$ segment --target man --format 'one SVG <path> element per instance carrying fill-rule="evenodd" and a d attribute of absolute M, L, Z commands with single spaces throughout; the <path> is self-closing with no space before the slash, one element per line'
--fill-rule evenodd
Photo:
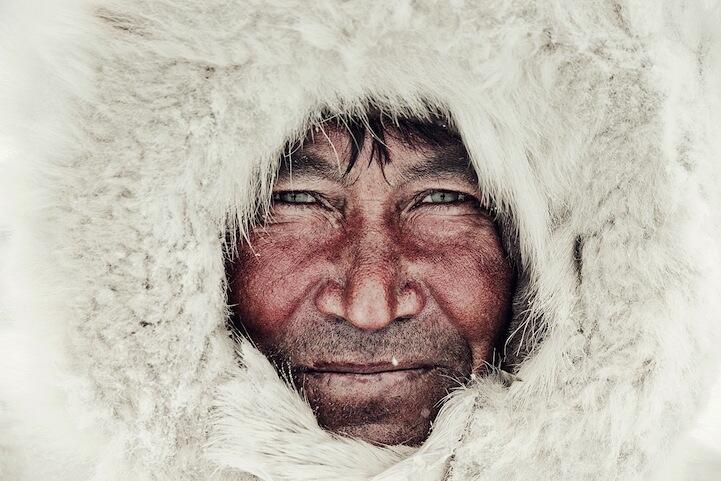
<path fill-rule="evenodd" d="M 320 424 L 334 431 L 378 443 L 419 445 L 424 440 L 445 396 L 494 361 L 493 356 L 509 317 L 513 280 L 511 264 L 503 249 L 491 204 L 484 204 L 475 172 L 460 137 L 442 124 L 373 114 L 364 131 L 362 119 L 326 122 L 309 133 L 284 159 L 273 188 L 271 213 L 253 232 L 229 271 L 232 301 L 242 327 L 264 352 L 276 361 L 281 372 L 289 372 L 316 412 Z"/>
<path fill-rule="evenodd" d="M 713 3 L 670 0 L 557 1 L 115 0 L 6 0 L 0 3 L 0 205 L 11 234 L 0 260 L 0 477 L 1 481 L 665 481 L 718 480 L 718 450 L 699 448 L 690 434 L 718 376 L 721 359 L 721 90 L 721 12 Z"/>

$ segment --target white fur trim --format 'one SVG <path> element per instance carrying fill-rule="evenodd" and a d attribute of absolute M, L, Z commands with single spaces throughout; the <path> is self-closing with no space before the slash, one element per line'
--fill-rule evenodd
<path fill-rule="evenodd" d="M 717 2 L 615 1 L 394 2 L 171 0 L 15 0 L 0 5 L 0 119 L 3 147 L 2 205 L 13 233 L 6 255 L 2 292 L 8 319 L 0 334 L 0 393 L 6 412 L 3 432 L 19 481 L 160 479 L 229 481 L 248 478 L 247 471 L 282 479 L 298 479 L 299 458 L 310 460 L 303 479 L 403 479 L 420 466 L 424 477 L 451 480 L 553 480 L 650 479 L 693 424 L 717 373 L 721 338 L 719 172 L 721 114 Z M 447 110 L 457 122 L 481 179 L 481 188 L 516 222 L 519 251 L 528 280 L 523 316 L 515 321 L 530 350 L 510 388 L 492 377 L 454 395 L 439 418 L 430 439 L 415 454 L 332 437 L 317 428 L 306 406 L 248 349 L 241 366 L 224 324 L 227 313 L 221 240 L 225 223 L 250 218 L 259 197 L 267 196 L 279 149 L 308 126 L 319 109 L 354 110 L 370 100 L 393 112 L 422 113 L 429 106 Z M 287 410 L 279 419 L 267 418 L 271 397 Z M 296 447 L 298 436 L 324 446 Z M 425 469 L 441 461 L 442 473 Z M 253 440 L 273 436 L 267 447 Z"/>

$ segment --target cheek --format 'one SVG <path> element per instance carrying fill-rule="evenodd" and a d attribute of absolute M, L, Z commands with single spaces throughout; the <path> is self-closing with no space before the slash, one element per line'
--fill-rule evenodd
<path fill-rule="evenodd" d="M 231 270 L 231 302 L 236 305 L 244 326 L 261 342 L 265 339 L 270 339 L 281 330 L 284 324 L 309 298 L 313 289 L 328 270 L 328 264 L 324 257 L 327 247 L 316 238 L 311 242 L 300 242 L 300 240 L 314 237 L 297 229 L 285 228 L 283 230 L 252 233 L 250 245 L 244 244 L 239 250 L 239 256 Z"/>
<path fill-rule="evenodd" d="M 513 272 L 503 250 L 495 228 L 490 222 L 481 223 L 441 222 L 434 223 L 427 229 L 420 228 L 415 231 L 411 242 L 416 273 L 429 289 L 432 296 L 439 306 L 461 332 L 475 352 L 491 348 L 507 319 L 513 286 Z"/>

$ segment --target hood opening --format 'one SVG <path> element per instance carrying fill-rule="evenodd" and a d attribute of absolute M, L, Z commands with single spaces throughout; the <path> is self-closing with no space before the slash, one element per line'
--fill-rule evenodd
<path fill-rule="evenodd" d="M 305 144 L 313 141 L 314 136 L 325 136 L 328 125 L 345 130 L 351 139 L 347 151 L 336 153 L 338 160 L 349 159 L 344 175 L 349 173 L 366 143 L 371 143 L 371 160 L 384 165 L 392 161 L 385 140 L 391 136 L 412 146 L 441 146 L 450 139 L 456 139 L 466 149 L 466 145 L 451 114 L 445 109 L 429 107 L 430 103 L 425 103 L 427 109 L 421 112 L 392 110 L 370 103 L 364 109 L 346 111 L 324 108 L 309 116 L 304 126 L 279 149 L 270 179 L 259 184 L 267 187 L 256 192 L 253 214 L 244 221 L 227 225 L 225 237 L 226 295 L 231 301 L 232 263 L 237 260 L 239 241 L 252 246 L 249 234 L 253 228 L 262 224 L 270 215 L 271 191 L 277 175 L 284 164 L 291 164 L 295 153 Z M 494 342 L 493 355 L 487 367 L 486 374 L 499 376 L 505 385 L 510 385 L 519 366 L 531 353 L 543 337 L 543 322 L 531 316 L 529 306 L 534 296 L 530 274 L 522 266 L 517 225 L 511 208 L 497 208 L 492 195 L 484 191 L 479 183 L 482 198 L 491 208 L 504 252 L 513 271 L 512 292 L 509 317 Z M 236 309 L 237 304 L 229 302 L 227 328 L 236 342 L 243 339 L 252 340 Z M 290 380 L 289 373 L 281 372 L 286 381 Z M 466 152 L 471 165 L 471 156 Z"/>

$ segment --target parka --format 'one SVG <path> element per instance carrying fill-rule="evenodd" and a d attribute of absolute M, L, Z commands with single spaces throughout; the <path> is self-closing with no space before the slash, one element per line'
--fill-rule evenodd
<path fill-rule="evenodd" d="M 0 479 L 11 481 L 125 481 L 496 480 L 651 481 L 693 479 L 685 440 L 718 374 L 721 339 L 721 286 L 719 172 L 721 165 L 721 50 L 718 43 L 721 10 L 711 1 L 510 1 L 90 0 L 16 1 L 0 4 L 0 141 L 4 144 L 1 198 L 12 235 L 3 254 L 0 342 Z M 504 219 L 504 238 L 519 274 L 503 367 L 452 392 L 421 447 L 375 445 L 323 431 L 302 396 L 280 378 L 267 359 L 246 340 L 229 335 L 226 265 L 229 231 L 243 233 L 269 195 L 282 147 L 319 121 L 319 112 L 358 113 L 370 107 L 397 115 L 418 116 L 440 111 L 459 129 L 483 191 Z M 703 471 L 708 479 L 721 479 L 712 467 Z"/>

